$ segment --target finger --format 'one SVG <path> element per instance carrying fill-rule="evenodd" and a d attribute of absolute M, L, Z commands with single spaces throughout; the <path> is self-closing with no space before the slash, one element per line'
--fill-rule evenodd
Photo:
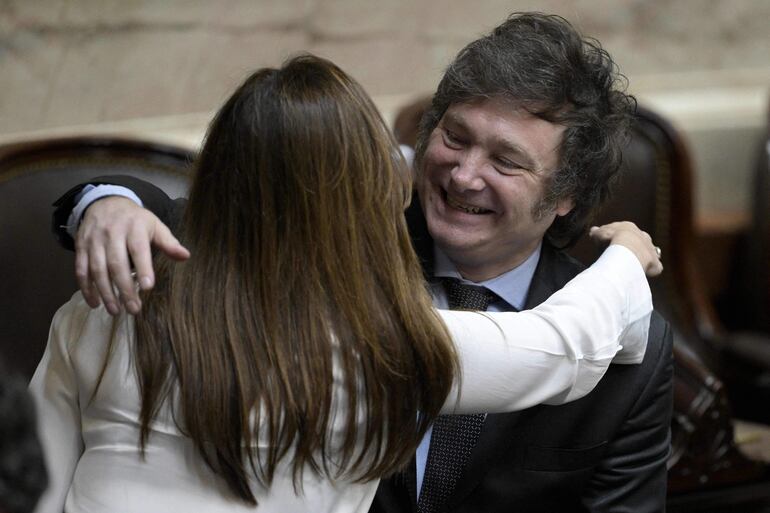
<path fill-rule="evenodd" d="M 127 245 L 136 273 L 136 278 L 142 290 L 150 290 L 154 285 L 154 272 L 152 262 L 151 247 L 146 232 L 132 232 L 127 241 Z"/>
<path fill-rule="evenodd" d="M 87 304 L 92 308 L 97 308 L 101 303 L 99 296 L 91 281 L 89 274 L 88 257 L 88 253 L 80 247 L 76 247 L 75 264 L 75 274 L 77 283 Z"/>
<path fill-rule="evenodd" d="M 589 236 L 596 241 L 610 241 L 616 232 L 616 227 L 614 226 L 615 222 L 614 223 L 601 226 L 594 226 L 590 228 L 589 232 Z"/>
<path fill-rule="evenodd" d="M 168 227 L 158 221 L 152 240 L 152 244 L 154 245 L 172 259 L 180 261 L 188 259 L 190 255 L 189 251 L 183 246 L 179 242 L 172 234 Z"/>
<path fill-rule="evenodd" d="M 649 277 L 654 277 L 660 275 L 663 271 L 663 265 L 659 260 L 655 259 L 651 263 L 645 271 L 646 275 Z"/>
<path fill-rule="evenodd" d="M 108 312 L 112 315 L 117 315 L 120 310 L 109 277 L 107 267 L 105 254 L 101 247 L 91 248 L 89 255 L 89 265 L 91 277 Z"/>
<path fill-rule="evenodd" d="M 107 250 L 107 267 L 110 279 L 119 292 L 121 302 L 130 313 L 137 314 L 139 311 L 141 303 L 134 283 L 127 251 L 126 247 L 121 243 L 112 242 Z"/>

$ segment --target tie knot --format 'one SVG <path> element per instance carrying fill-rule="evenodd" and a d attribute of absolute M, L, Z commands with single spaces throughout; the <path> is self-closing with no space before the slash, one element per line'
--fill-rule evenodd
<path fill-rule="evenodd" d="M 497 295 L 485 287 L 465 284 L 454 278 L 445 278 L 442 280 L 446 292 L 450 309 L 459 310 L 474 310 L 485 311 L 488 307 L 490 303 L 500 299 Z"/>

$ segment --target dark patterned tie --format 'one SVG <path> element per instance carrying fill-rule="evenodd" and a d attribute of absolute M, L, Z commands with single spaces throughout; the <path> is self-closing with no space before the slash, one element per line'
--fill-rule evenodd
<path fill-rule="evenodd" d="M 481 432 L 485 417 L 484 413 L 472 415 L 441 415 L 434 422 L 428 456 L 422 485 L 417 506 L 418 513 L 438 513 L 442 509 L 460 477 Z M 484 287 L 465 285 L 454 279 L 444 279 L 443 284 L 446 291 L 450 309 L 461 310 L 476 310 L 485 311 L 490 303 L 500 298 Z"/>

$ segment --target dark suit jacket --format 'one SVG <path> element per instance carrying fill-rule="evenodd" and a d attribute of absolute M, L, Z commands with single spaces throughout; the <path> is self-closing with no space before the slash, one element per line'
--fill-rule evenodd
<path fill-rule="evenodd" d="M 672 334 L 669 326 L 658 314 L 653 314 L 645 357 L 641 365 L 612 365 L 595 390 L 580 400 L 561 406 L 540 405 L 520 412 L 488 415 L 481 434 L 464 473 L 447 505 L 447 512 L 634 512 L 664 512 L 672 403 Z M 526 308 L 536 307 L 583 269 L 583 265 L 544 242 L 542 253 L 529 291 Z M 371 510 L 375 513 L 415 512 L 415 468 L 413 463 L 404 473 L 382 481 Z M 415 202 L 406 214 L 415 246 L 428 276 L 432 274 L 433 243 L 428 233 L 419 205 Z"/>
<path fill-rule="evenodd" d="M 516 413 L 488 415 L 481 435 L 455 492 L 448 502 L 447 512 L 627 512 L 640 513 L 665 511 L 666 463 L 669 452 L 669 432 L 672 404 L 672 338 L 669 325 L 655 313 L 651 323 L 647 351 L 641 365 L 612 365 L 595 390 L 580 400 L 561 406 L 538 406 Z M 583 268 L 579 263 L 544 243 L 542 254 L 533 278 L 526 306 L 531 309 L 559 289 Z M 412 512 L 415 508 L 415 471 L 413 463 L 408 470 L 381 482 L 371 510 L 376 513 Z M 183 203 L 173 203 L 159 188 L 129 177 L 110 176 L 90 183 L 115 183 L 132 188 L 161 219 L 173 225 Z M 406 213 L 415 246 L 428 276 L 432 275 L 433 242 L 428 234 L 419 204 L 415 201 Z M 72 207 L 72 199 L 79 189 L 74 189 L 60 199 L 54 221 L 55 227 L 62 225 Z M 70 237 L 55 228 L 64 245 Z"/>

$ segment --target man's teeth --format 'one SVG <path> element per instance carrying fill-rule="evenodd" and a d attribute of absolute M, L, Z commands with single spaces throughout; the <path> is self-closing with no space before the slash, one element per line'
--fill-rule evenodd
<path fill-rule="evenodd" d="M 480 207 L 477 207 L 460 203 L 456 200 L 449 196 L 447 196 L 447 203 L 452 207 L 463 211 L 469 213 L 474 214 L 478 214 L 488 212 L 487 210 Z"/>

